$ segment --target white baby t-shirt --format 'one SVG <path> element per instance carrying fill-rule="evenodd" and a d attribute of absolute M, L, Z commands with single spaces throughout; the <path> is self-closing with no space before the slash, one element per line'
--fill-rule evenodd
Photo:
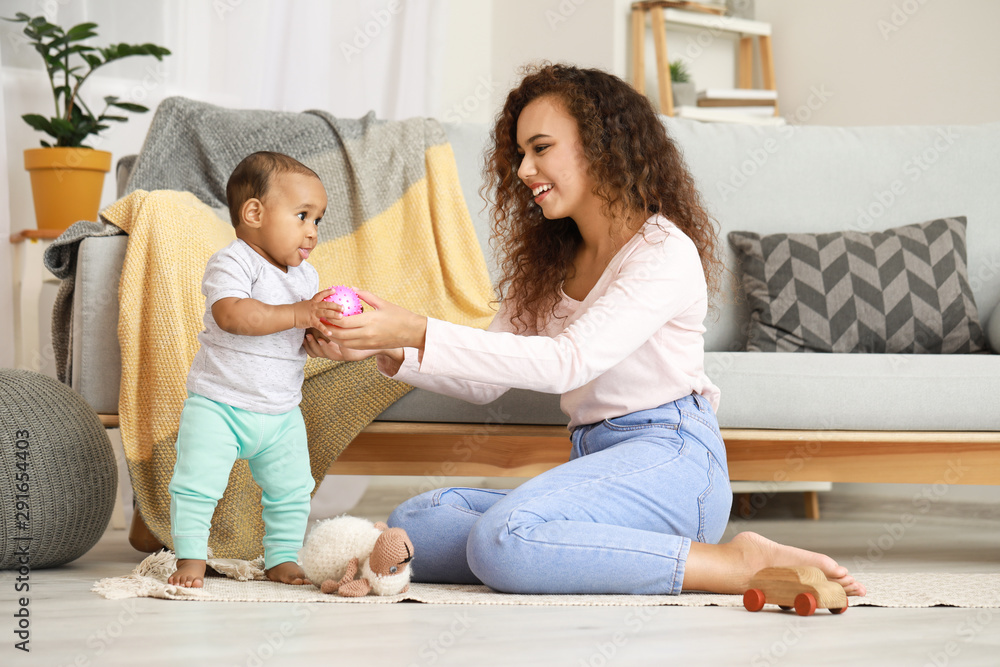
<path fill-rule="evenodd" d="M 262 336 L 232 334 L 221 329 L 215 321 L 212 312 L 213 303 L 227 297 L 250 298 L 272 305 L 290 304 L 312 298 L 318 291 L 318 272 L 305 261 L 297 267 L 287 266 L 287 273 L 272 265 L 242 240 L 237 239 L 213 255 L 207 264 L 202 283 L 202 292 L 205 296 L 204 330 L 197 335 L 201 346 L 194 359 L 187 380 L 187 390 L 213 400 L 250 411 L 267 414 L 282 414 L 295 408 L 301 401 L 301 391 L 307 354 L 303 346 L 304 330 L 294 328 Z"/>

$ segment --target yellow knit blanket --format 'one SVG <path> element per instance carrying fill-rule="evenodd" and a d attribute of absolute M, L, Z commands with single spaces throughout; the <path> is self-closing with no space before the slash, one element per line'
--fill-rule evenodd
<path fill-rule="evenodd" d="M 181 409 L 186 396 L 186 376 L 197 349 L 205 304 L 199 286 L 209 256 L 236 237 L 231 225 L 193 195 L 185 192 L 137 190 L 102 211 L 103 218 L 130 234 L 119 290 L 122 373 L 119 411 L 123 444 L 138 508 L 151 532 L 163 543 L 171 547 L 168 487 L 175 459 L 175 443 Z M 308 261 L 319 270 L 321 288 L 335 284 L 355 285 L 422 314 L 483 329 L 493 316 L 489 308 L 493 288 L 460 190 L 451 147 L 445 144 L 426 148 L 426 177 L 413 183 L 396 202 L 343 237 L 320 243 Z M 311 358 L 307 364 L 302 406 L 307 429 L 313 477 L 318 487 L 331 463 L 362 428 L 411 387 L 380 376 L 372 359 L 349 364 Z M 209 545 L 215 557 L 251 560 L 262 553 L 263 524 L 261 518 L 260 493 L 245 461 L 236 461 L 226 493 L 215 511 Z"/>

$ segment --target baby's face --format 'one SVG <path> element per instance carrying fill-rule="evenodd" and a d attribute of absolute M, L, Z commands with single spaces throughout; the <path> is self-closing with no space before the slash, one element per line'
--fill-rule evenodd
<path fill-rule="evenodd" d="M 266 196 L 262 201 L 261 225 L 257 244 L 265 259 L 282 270 L 287 270 L 287 266 L 298 266 L 306 260 L 318 241 L 317 227 L 327 207 L 327 197 L 322 183 L 314 176 L 295 173 L 284 173 L 273 176 Z"/>

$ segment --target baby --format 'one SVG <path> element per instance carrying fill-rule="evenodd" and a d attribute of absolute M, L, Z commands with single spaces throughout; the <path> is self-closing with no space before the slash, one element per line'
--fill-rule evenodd
<path fill-rule="evenodd" d="M 299 407 L 306 355 L 302 331 L 311 327 L 330 335 L 329 325 L 322 321 L 338 312 L 338 305 L 322 301 L 332 290 L 318 291 L 318 272 L 305 261 L 317 244 L 317 228 L 328 204 L 324 188 L 316 173 L 288 155 L 262 151 L 244 158 L 229 177 L 226 194 L 237 239 L 210 257 L 201 285 L 206 301 L 203 330 L 198 336 L 201 346 L 194 359 L 187 380 L 188 397 L 184 404 L 176 446 L 177 458 L 169 488 L 171 499 L 171 533 L 178 564 L 168 583 L 189 587 L 203 587 L 210 523 L 218 500 L 222 497 L 236 458 L 246 459 L 262 493 L 265 569 L 270 580 L 293 584 L 310 583 L 296 561 L 305 533 L 313 487 L 304 421 Z"/>

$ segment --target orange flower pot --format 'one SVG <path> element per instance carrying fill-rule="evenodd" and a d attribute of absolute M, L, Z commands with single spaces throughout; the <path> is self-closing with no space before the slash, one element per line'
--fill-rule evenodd
<path fill-rule="evenodd" d="M 105 175 L 110 169 L 112 156 L 110 152 L 78 147 L 47 148 L 27 149 L 24 153 L 25 168 L 30 173 L 36 217 L 37 229 L 64 230 L 78 220 L 97 220 Z"/>

